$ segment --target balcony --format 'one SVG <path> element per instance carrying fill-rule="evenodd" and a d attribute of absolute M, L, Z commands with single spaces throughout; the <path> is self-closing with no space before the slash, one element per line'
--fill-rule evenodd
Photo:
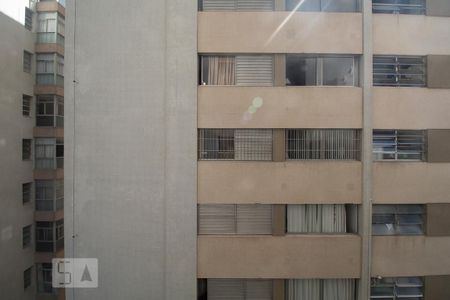
<path fill-rule="evenodd" d="M 205 128 L 362 128 L 362 92 L 360 88 L 352 87 L 253 87 L 231 86 L 198 86 L 198 128 Z M 245 118 L 245 114 L 253 103 L 254 99 L 262 99 L 262 106 L 249 118 Z"/>
<path fill-rule="evenodd" d="M 362 54 L 362 13 L 354 13 L 286 12 L 198 12 L 198 53 L 309 53 Z"/>
<path fill-rule="evenodd" d="M 198 236 L 198 278 L 332 278 L 357 278 L 360 274 L 360 238 L 356 235 L 289 235 L 284 237 L 264 236 Z"/>
<path fill-rule="evenodd" d="M 441 89 L 386 87 L 377 87 L 373 89 L 374 128 L 383 129 L 390 129 L 394 128 L 401 129 L 426 129 L 430 128 L 437 129 L 443 129 L 450 128 L 450 94 L 450 90 Z"/>
<path fill-rule="evenodd" d="M 397 161 L 386 161 L 382 162 L 375 162 L 373 167 L 374 203 L 397 204 L 430 203 L 449 203 L 450 185 L 448 184 L 450 177 L 450 171 L 449 164 L 445 163 L 432 163 L 408 161 L 403 162 Z"/>
<path fill-rule="evenodd" d="M 447 42 L 450 35 L 450 18 L 430 17 L 421 15 L 373 14 L 373 50 L 374 54 L 399 55 L 417 55 L 440 54 L 447 55 L 450 51 L 450 43 Z"/>
<path fill-rule="evenodd" d="M 415 276 L 444 275 L 450 273 L 450 262 L 449 258 L 450 248 L 450 237 L 405 236 L 377 236 L 373 238 L 373 249 L 372 276 L 386 276 L 390 277 L 401 276 Z"/>
<path fill-rule="evenodd" d="M 292 204 L 310 203 L 321 204 L 327 203 L 331 204 L 350 203 L 356 204 L 361 202 L 361 163 L 357 161 L 310 160 L 306 161 L 267 162 L 261 161 L 198 161 L 198 203 L 227 203 L 234 204 L 239 203 Z"/>

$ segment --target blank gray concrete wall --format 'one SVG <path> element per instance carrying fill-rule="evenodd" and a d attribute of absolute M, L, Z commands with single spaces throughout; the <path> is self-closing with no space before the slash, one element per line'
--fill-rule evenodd
<path fill-rule="evenodd" d="M 36 294 L 34 258 L 34 233 L 31 245 L 22 250 L 22 227 L 32 225 L 32 232 L 34 232 L 34 201 L 24 204 L 22 202 L 22 183 L 33 182 L 33 160 L 22 161 L 22 139 L 32 139 L 35 122 L 34 98 L 31 104 L 31 117 L 22 116 L 22 94 L 33 96 L 35 64 L 32 64 L 32 73 L 23 72 L 23 50 L 33 53 L 34 45 L 34 34 L 24 28 L 24 26 L 0 12 L 0 271 L 0 299 L 12 299 L 29 300 L 34 299 Z M 25 290 L 23 286 L 23 271 L 32 266 L 32 285 Z"/>
<path fill-rule="evenodd" d="M 430 88 L 441 88 L 446 89 L 450 88 L 450 55 L 427 55 L 427 86 Z"/>
<path fill-rule="evenodd" d="M 65 211 L 66 257 L 99 258 L 99 289 L 67 289 L 67 299 L 158 299 L 195 299 L 196 287 L 196 95 L 197 84 L 196 25 L 197 2 L 177 0 L 91 1 L 67 1 L 66 11 L 65 124 Z"/>
<path fill-rule="evenodd" d="M 450 1 L 446 0 L 427 0 L 426 2 L 427 10 L 426 14 L 430 16 L 446 17 L 450 17 Z"/>

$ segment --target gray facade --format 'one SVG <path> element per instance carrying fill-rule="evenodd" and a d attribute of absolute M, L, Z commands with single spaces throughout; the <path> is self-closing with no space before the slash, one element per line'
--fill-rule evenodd
<path fill-rule="evenodd" d="M 197 1 L 166 0 L 150 1 L 68 1 L 67 6 L 66 30 L 65 116 L 65 257 L 97 258 L 99 262 L 99 289 L 73 289 L 65 292 L 68 299 L 194 299 L 196 292 L 196 98 L 197 85 L 195 75 L 197 70 L 196 51 L 196 23 Z"/>
<path fill-rule="evenodd" d="M 27 268 L 32 267 L 32 272 L 34 276 L 34 250 L 33 243 L 26 247 L 22 246 L 22 228 L 32 224 L 31 240 L 34 241 L 34 230 L 33 219 L 34 203 L 32 198 L 29 203 L 22 204 L 22 183 L 33 183 L 33 160 L 22 160 L 22 139 L 33 139 L 33 127 L 34 123 L 33 112 L 33 100 L 31 100 L 31 115 L 27 116 L 22 116 L 22 95 L 33 95 L 34 74 L 35 67 L 32 63 L 30 74 L 23 71 L 23 50 L 33 53 L 34 45 L 34 38 L 32 33 L 24 28 L 24 26 L 0 12 L 0 156 L 0 267 L 0 299 L 19 300 L 34 299 L 35 291 L 35 281 L 33 275 L 32 284 L 28 288 L 24 289 L 23 273 Z"/>

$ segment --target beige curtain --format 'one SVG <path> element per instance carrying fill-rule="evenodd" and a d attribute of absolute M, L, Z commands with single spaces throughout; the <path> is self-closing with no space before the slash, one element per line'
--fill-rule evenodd
<path fill-rule="evenodd" d="M 208 64 L 208 85 L 235 85 L 235 58 L 230 56 L 210 56 Z"/>

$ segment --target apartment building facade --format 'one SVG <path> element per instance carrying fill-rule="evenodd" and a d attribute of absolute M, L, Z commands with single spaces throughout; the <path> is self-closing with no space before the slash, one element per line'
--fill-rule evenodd
<path fill-rule="evenodd" d="M 164 299 L 267 299 L 280 300 L 445 299 L 450 297 L 450 184 L 450 3 L 440 0 L 323 0 L 319 1 L 267 0 L 135 1 L 125 1 L 68 2 L 67 28 L 66 121 L 65 191 L 66 211 L 66 256 L 99 259 L 99 289 L 73 289 L 67 294 L 68 299 Z"/>
<path fill-rule="evenodd" d="M 64 25 L 64 8 L 58 1 L 31 1 L 29 7 L 25 8 L 25 20 L 24 25 L 11 19 L 7 15 L 0 14 L 2 37 L 0 52 L 2 73 L 1 86 L 1 148 L 2 152 L 0 190 L 2 194 L 0 204 L 2 213 L 1 224 L 1 256 L 0 263 L 2 270 L 0 284 L 0 299 L 64 299 L 64 289 L 52 289 L 52 258 L 64 256 L 64 216 L 63 157 L 64 93 L 63 89 Z"/>

